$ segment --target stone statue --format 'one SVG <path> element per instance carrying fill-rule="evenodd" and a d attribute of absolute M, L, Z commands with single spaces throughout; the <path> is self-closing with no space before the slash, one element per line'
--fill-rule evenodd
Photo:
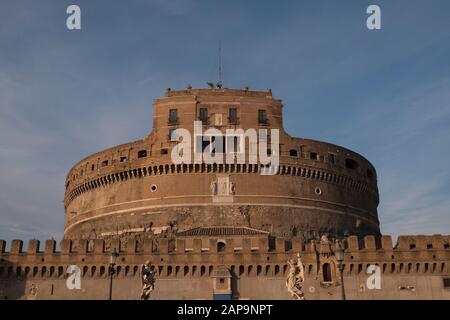
<path fill-rule="evenodd" d="M 151 267 L 151 265 L 150 261 L 146 261 L 144 265 L 142 265 L 141 269 L 142 289 L 141 300 L 149 300 L 151 292 L 154 290 L 154 286 L 156 281 L 155 277 L 155 273 Z"/>
<path fill-rule="evenodd" d="M 215 181 L 211 182 L 210 188 L 211 190 L 212 195 L 217 195 L 217 183 L 218 182 Z"/>
<path fill-rule="evenodd" d="M 323 244 L 329 244 L 330 242 L 327 236 L 326 235 L 322 235 L 321 238 L 320 243 Z"/>
<path fill-rule="evenodd" d="M 304 279 L 305 281 L 305 274 L 303 265 L 300 259 L 299 253 L 297 255 L 297 260 L 291 258 L 288 262 L 289 266 L 289 270 L 288 275 L 286 280 L 286 284 L 288 291 L 292 294 L 293 299 L 298 300 L 305 300 L 304 294 L 302 290 Z"/>
<path fill-rule="evenodd" d="M 234 195 L 236 190 L 236 184 L 234 182 L 230 182 L 229 186 L 230 188 L 230 192 L 228 193 Z"/>

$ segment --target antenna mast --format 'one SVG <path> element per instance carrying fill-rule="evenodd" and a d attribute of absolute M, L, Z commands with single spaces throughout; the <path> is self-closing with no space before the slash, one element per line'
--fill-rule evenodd
<path fill-rule="evenodd" d="M 222 59 L 221 46 L 221 42 L 219 39 L 219 53 L 218 51 L 219 57 L 218 56 L 219 60 L 219 78 L 218 87 L 222 87 L 223 83 L 222 82 Z"/>

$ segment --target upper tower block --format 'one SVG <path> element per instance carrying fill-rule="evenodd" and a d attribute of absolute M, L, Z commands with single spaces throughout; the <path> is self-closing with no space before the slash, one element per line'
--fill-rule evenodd
<path fill-rule="evenodd" d="M 153 119 L 153 130 L 159 135 L 168 135 L 171 129 L 184 128 L 189 130 L 193 129 L 194 121 L 201 121 L 205 127 L 214 127 L 220 130 L 230 128 L 234 128 L 238 127 L 243 129 L 252 128 L 256 129 L 261 128 L 282 128 L 282 104 L 281 100 L 273 99 L 271 90 L 263 91 L 255 91 L 220 88 L 221 89 L 198 89 L 176 90 L 167 89 L 165 97 L 154 100 Z"/>

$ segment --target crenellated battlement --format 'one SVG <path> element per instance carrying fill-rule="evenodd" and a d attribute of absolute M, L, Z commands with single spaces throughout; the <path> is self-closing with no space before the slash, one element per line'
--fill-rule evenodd
<path fill-rule="evenodd" d="M 289 240 L 282 238 L 273 238 L 273 241 L 267 237 L 203 237 L 178 238 L 171 240 L 166 238 L 146 239 L 142 242 L 135 240 L 124 242 L 114 239 L 110 241 L 102 239 L 89 240 L 85 239 L 75 240 L 65 239 L 60 242 L 60 251 L 56 250 L 56 240 L 46 240 L 43 247 L 39 240 L 29 240 L 27 250 L 23 250 L 23 240 L 12 240 L 10 250 L 6 250 L 7 244 L 5 240 L 0 240 L 0 257 L 19 255 L 23 257 L 38 255 L 88 255 L 103 255 L 111 253 L 114 248 L 119 252 L 127 255 L 138 254 L 150 255 L 161 254 L 179 255 L 188 254 L 260 254 L 275 253 L 280 254 L 320 252 L 320 247 L 326 245 L 333 249 L 332 241 L 325 243 L 318 241 L 306 241 L 299 237 Z M 380 255 L 386 254 L 419 253 L 434 253 L 439 252 L 450 254 L 450 236 L 438 235 L 426 236 L 422 235 L 416 236 L 399 236 L 397 243 L 393 245 L 391 236 L 385 235 L 381 237 L 367 236 L 360 238 L 351 235 L 345 239 L 346 254 L 360 254 L 375 252 Z M 224 249 L 218 249 L 221 243 Z"/>
<path fill-rule="evenodd" d="M 318 293 L 322 292 L 326 297 L 340 285 L 337 260 L 334 254 L 334 243 L 324 238 L 319 241 L 305 241 L 300 238 L 288 240 L 284 238 L 273 238 L 259 234 L 255 236 L 231 237 L 180 237 L 170 240 L 166 238 L 148 239 L 139 242 L 135 240 L 124 243 L 118 240 L 109 241 L 101 239 L 62 240 L 58 252 L 55 240 L 46 240 L 43 246 L 38 240 L 29 240 L 27 251 L 23 250 L 23 240 L 12 240 L 10 251 L 6 251 L 6 241 L 0 240 L 0 282 L 4 288 L 13 283 L 21 290 L 25 287 L 29 288 L 27 293 L 11 293 L 11 297 L 20 298 L 34 298 L 32 288 L 40 287 L 40 297 L 45 299 L 77 296 L 87 298 L 82 291 L 71 291 L 66 288 L 67 272 L 74 266 L 78 267 L 84 288 L 90 288 L 90 298 L 103 298 L 102 288 L 107 282 L 111 254 L 114 250 L 119 253 L 115 265 L 115 278 L 119 281 L 125 281 L 130 287 L 139 288 L 141 267 L 146 261 L 150 261 L 155 271 L 159 285 L 168 297 L 177 297 L 175 289 L 169 289 L 173 280 L 190 282 L 177 282 L 177 286 L 185 286 L 190 289 L 193 282 L 208 284 L 216 270 L 228 270 L 232 276 L 246 286 L 254 281 L 268 285 L 277 283 L 281 289 L 273 294 L 277 297 L 289 298 L 283 294 L 286 278 L 289 272 L 289 260 L 299 256 L 303 264 L 308 288 L 315 287 Z M 369 267 L 376 264 L 383 279 L 383 286 L 389 286 L 390 293 L 394 296 L 406 288 L 416 288 L 416 278 L 423 278 L 440 284 L 450 273 L 450 236 L 434 235 L 432 236 L 400 236 L 394 246 L 390 236 L 375 237 L 370 235 L 363 238 L 352 236 L 345 239 L 345 252 L 343 264 L 343 275 L 361 289 L 361 284 L 367 280 Z M 137 297 L 124 295 L 129 300 Z M 329 270 L 329 274 L 325 275 L 323 270 Z M 392 285 L 398 282 L 398 288 Z M 53 296 L 56 286 L 58 291 Z"/>

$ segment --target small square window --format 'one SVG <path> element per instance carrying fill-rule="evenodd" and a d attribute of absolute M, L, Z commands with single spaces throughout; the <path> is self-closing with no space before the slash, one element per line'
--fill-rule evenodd
<path fill-rule="evenodd" d="M 121 156 L 120 158 L 120 162 L 125 162 L 127 159 L 127 157 L 125 156 Z"/>
<path fill-rule="evenodd" d="M 318 160 L 318 154 L 315 152 L 311 152 L 310 155 L 310 159 L 313 160 Z"/>
<path fill-rule="evenodd" d="M 450 278 L 443 278 L 443 280 L 444 288 L 449 289 L 450 289 Z"/>
<path fill-rule="evenodd" d="M 266 124 L 267 122 L 267 118 L 266 111 L 264 110 L 258 110 L 258 120 L 259 124 Z"/>
<path fill-rule="evenodd" d="M 161 150 L 161 154 L 164 155 L 168 154 L 168 149 L 166 148 L 162 148 Z"/>
<path fill-rule="evenodd" d="M 147 151 L 145 150 L 141 150 L 139 151 L 138 152 L 138 158 L 142 158 L 147 157 Z"/>

